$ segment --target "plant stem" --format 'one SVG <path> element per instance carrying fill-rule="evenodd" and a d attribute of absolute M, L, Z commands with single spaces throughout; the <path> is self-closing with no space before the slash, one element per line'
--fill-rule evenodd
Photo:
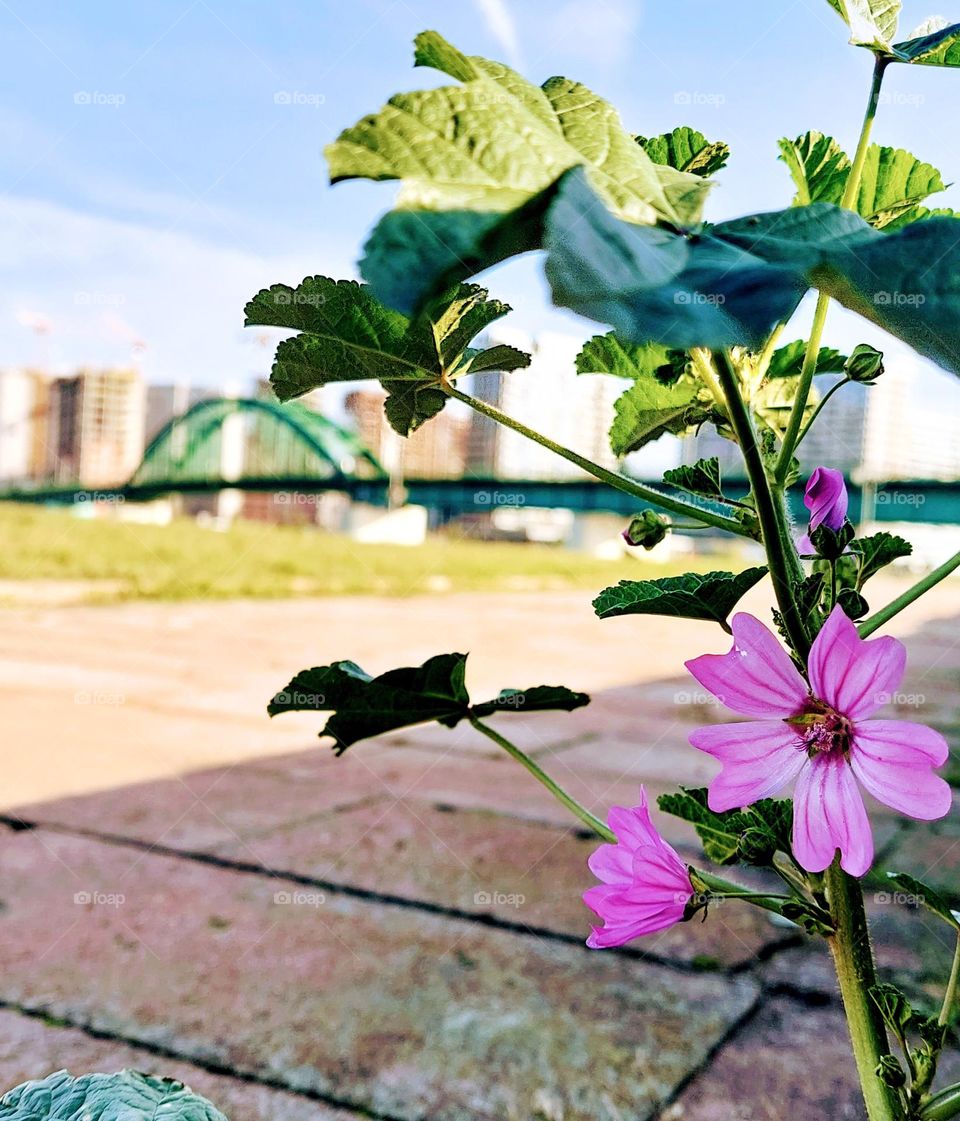
<path fill-rule="evenodd" d="M 806 424 L 803 427 L 796 440 L 795 448 L 800 445 L 808 433 L 812 425 L 823 408 L 832 395 L 845 385 L 850 383 L 850 379 L 846 377 L 835 383 L 824 395 L 815 408 Z"/>
<path fill-rule="evenodd" d="M 953 1009 L 956 999 L 957 990 L 960 979 L 960 932 L 958 932 L 950 976 L 937 1022 L 942 1026 L 947 1026 L 951 1022 Z"/>
<path fill-rule="evenodd" d="M 919 1115 L 922 1121 L 947 1121 L 960 1115 L 960 1083 L 943 1089 L 931 1098 L 922 1108 Z"/>
<path fill-rule="evenodd" d="M 876 1070 L 882 1056 L 890 1053 L 885 1028 L 879 1010 L 869 996 L 869 990 L 877 983 L 861 887 L 858 881 L 843 871 L 836 861 L 825 872 L 826 891 L 835 930 L 828 938 L 840 987 L 853 1050 L 869 1121 L 897 1121 L 901 1114 L 890 1089 L 877 1077 Z"/>
<path fill-rule="evenodd" d="M 464 393 L 447 382 L 439 386 L 449 396 L 462 402 L 483 415 L 517 432 L 579 467 L 601 481 L 637 498 L 655 505 L 674 514 L 689 517 L 707 525 L 741 536 L 749 536 L 739 521 L 728 516 L 714 512 L 673 497 L 599 465 L 509 416 L 488 403 Z"/>
<path fill-rule="evenodd" d="M 782 914 L 781 903 L 788 901 L 793 901 L 793 897 L 766 893 L 754 893 L 746 891 L 743 887 L 723 878 L 697 868 L 695 872 L 697 878 L 709 889 L 710 893 L 718 897 L 744 899 L 765 910 L 778 914 Z"/>
<path fill-rule="evenodd" d="M 751 418 L 740 394 L 735 371 L 727 353 L 718 350 L 714 355 L 719 380 L 725 395 L 730 422 L 741 448 L 755 501 L 770 573 L 777 601 L 791 644 L 800 657 L 806 659 L 810 644 L 805 623 L 798 609 L 792 587 L 803 575 L 790 534 L 782 501 L 772 490 Z"/>
<path fill-rule="evenodd" d="M 552 779 L 532 758 L 511 742 L 477 718 L 471 718 L 470 722 L 473 727 L 504 749 L 509 755 L 519 762 L 540 782 L 568 809 L 585 824 L 607 842 L 616 843 L 617 839 L 614 833 L 603 823 Z"/>
<path fill-rule="evenodd" d="M 788 473 L 791 460 L 799 440 L 801 427 L 814 376 L 830 298 L 821 292 L 818 297 L 795 400 L 777 464 L 776 477 L 778 484 L 782 485 Z M 855 209 L 869 145 L 873 122 L 876 116 L 882 82 L 888 60 L 876 55 L 870 91 L 856 151 L 840 206 L 849 209 Z"/>
<path fill-rule="evenodd" d="M 867 637 L 953 572 L 960 567 L 960 551 L 882 608 L 866 619 L 858 628 L 861 638 Z"/>

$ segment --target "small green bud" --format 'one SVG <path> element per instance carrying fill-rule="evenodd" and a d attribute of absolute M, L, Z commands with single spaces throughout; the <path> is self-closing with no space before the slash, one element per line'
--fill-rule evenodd
<path fill-rule="evenodd" d="M 845 521 L 840 529 L 835 531 L 824 523 L 822 523 L 810 533 L 810 539 L 817 553 L 823 558 L 835 560 L 839 558 L 855 536 L 855 529 L 849 521 Z"/>
<path fill-rule="evenodd" d="M 877 1077 L 886 1085 L 893 1088 L 902 1088 L 906 1083 L 906 1074 L 899 1060 L 891 1054 L 882 1056 L 876 1070 Z"/>
<path fill-rule="evenodd" d="M 854 349 L 844 365 L 844 372 L 849 380 L 868 385 L 872 385 L 879 376 L 884 372 L 883 353 L 868 344 L 858 344 Z"/>
<path fill-rule="evenodd" d="M 869 605 L 862 595 L 851 588 L 844 588 L 838 594 L 837 601 L 850 620 L 857 620 L 863 618 L 869 611 Z"/>
<path fill-rule="evenodd" d="M 633 517 L 627 529 L 623 531 L 622 536 L 627 545 L 634 547 L 642 546 L 646 550 L 652 549 L 665 538 L 669 529 L 669 522 L 663 517 L 651 509 L 647 509 Z"/>

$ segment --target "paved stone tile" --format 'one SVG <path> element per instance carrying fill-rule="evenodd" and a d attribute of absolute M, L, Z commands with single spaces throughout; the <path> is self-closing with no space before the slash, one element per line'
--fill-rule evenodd
<path fill-rule="evenodd" d="M 9 1011 L 0 1011 L 0 1094 L 26 1081 L 41 1077 L 60 1069 L 67 1069 L 74 1075 L 132 1069 L 159 1076 L 174 1077 L 209 1099 L 232 1121 L 360 1121 L 359 1114 L 330 1107 L 311 1099 L 232 1077 L 214 1074 L 188 1063 L 157 1056 L 148 1051 L 124 1043 L 94 1038 L 80 1030 L 49 1024 L 40 1019 Z"/>
<path fill-rule="evenodd" d="M 254 859 L 267 867 L 466 911 L 494 915 L 502 919 L 586 939 L 593 915 L 582 902 L 582 892 L 595 881 L 586 864 L 599 842 L 571 831 L 531 824 L 491 812 L 443 810 L 424 802 L 403 801 L 369 804 L 246 841 L 217 847 L 216 853 L 236 859 Z M 788 932 L 774 925 L 766 911 L 732 902 L 712 908 L 708 921 L 687 923 L 635 943 L 637 949 L 662 957 L 709 966 L 730 966 L 752 961 L 764 947 L 786 940 Z M 687 858 L 697 860 L 698 853 L 684 849 Z"/>
<path fill-rule="evenodd" d="M 786 1121 L 861 1121 L 865 1118 L 842 1012 L 837 1007 L 808 1007 L 779 999 L 767 1003 L 755 1018 L 722 1047 L 709 1068 L 700 1074 L 663 1115 L 661 1121 Z"/>
<path fill-rule="evenodd" d="M 136 1040 L 171 1047 L 184 1055 L 282 1079 L 289 1089 L 311 1088 L 346 1104 L 404 1119 L 527 1121 L 544 1100 L 558 1100 L 570 1121 L 622 1115 L 640 1121 L 697 1065 L 754 1002 L 758 989 L 746 979 L 687 974 L 613 953 L 602 953 L 331 893 L 325 899 L 295 894 L 278 881 L 35 830 L 11 836 L 0 849 L 5 908 L 0 915 L 0 998 Z"/>
<path fill-rule="evenodd" d="M 947 896 L 955 902 L 960 896 L 960 808 L 955 804 L 953 813 L 942 821 L 913 824 L 903 832 L 901 841 L 885 862 L 890 869 L 911 874 Z"/>
<path fill-rule="evenodd" d="M 319 749 L 306 753 L 314 758 L 314 782 L 309 786 L 291 783 L 283 772 L 266 766 L 240 764 L 189 773 L 177 778 L 137 784 L 17 809 L 12 813 L 28 820 L 124 836 L 172 847 L 202 849 L 219 842 L 236 839 L 369 797 L 382 795 L 393 770 L 388 762 L 377 774 L 367 768 L 338 766 L 330 752 Z"/>

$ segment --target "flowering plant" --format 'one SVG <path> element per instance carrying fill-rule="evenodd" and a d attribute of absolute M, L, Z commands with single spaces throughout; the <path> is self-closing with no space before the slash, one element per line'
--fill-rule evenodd
<path fill-rule="evenodd" d="M 863 590 L 875 572 L 911 551 L 907 542 L 886 532 L 860 536 L 848 519 L 848 494 L 840 471 L 819 465 L 805 484 L 808 530 L 797 546 L 789 498 L 801 472 L 796 454 L 829 397 L 851 382 L 872 386 L 884 372 L 881 353 L 864 343 L 845 356 L 821 343 L 832 299 L 954 373 L 960 372 L 960 227 L 952 211 L 926 209 L 924 199 L 944 186 L 938 171 L 907 152 L 870 144 L 882 83 L 891 66 L 960 66 L 960 26 L 930 22 L 896 42 L 898 0 L 828 0 L 874 63 L 866 115 L 853 159 L 828 135 L 813 131 L 779 145 L 797 194 L 790 208 L 712 224 L 702 218 L 712 179 L 727 162 L 728 147 L 684 126 L 655 138 L 627 133 L 612 107 L 577 82 L 555 77 L 537 87 L 500 63 L 466 55 L 431 31 L 416 37 L 416 64 L 442 71 L 454 84 L 397 96 L 347 130 L 326 149 L 333 179 L 401 180 L 397 205 L 374 227 L 360 266 L 365 284 L 316 276 L 259 292 L 246 308 L 246 323 L 296 332 L 279 344 L 271 380 L 279 398 L 289 399 L 332 382 L 373 378 L 386 389 L 385 415 L 406 437 L 455 400 L 535 441 L 601 481 L 649 504 L 624 530 L 627 544 L 652 548 L 681 522 L 762 543 L 766 564 L 746 570 L 623 582 L 596 597 L 597 615 L 653 614 L 712 620 L 733 637 L 728 653 L 705 653 L 687 663 L 694 678 L 744 721 L 700 728 L 690 742 L 722 765 L 708 789 L 661 796 L 658 807 L 695 825 L 709 863 L 763 866 L 778 877 L 778 891 L 762 893 L 685 862 L 655 830 L 645 791 L 634 808 L 612 808 L 607 826 L 572 797 L 487 719 L 504 713 L 580 707 L 590 699 L 565 687 L 537 686 L 474 703 L 465 688 L 465 655 L 453 653 L 373 677 L 348 661 L 301 671 L 270 705 L 271 714 L 303 708 L 331 713 L 323 730 L 339 755 L 358 740 L 425 721 L 469 724 L 513 756 L 605 841 L 589 863 L 599 882 L 584 897 L 599 918 L 588 945 L 610 948 L 708 911 L 711 902 L 732 897 L 773 912 L 830 944 L 870 1121 L 960 1117 L 960 1086 L 934 1088 L 937 1065 L 954 1014 L 959 954 L 937 1015 L 921 1015 L 898 989 L 877 982 L 860 882 L 873 863 L 872 830 L 861 790 L 901 814 L 928 821 L 950 812 L 951 790 L 935 770 L 947 759 L 947 742 L 932 728 L 876 715 L 905 672 L 905 648 L 893 637 L 869 637 L 958 566 L 960 553 L 872 614 Z M 615 374 L 625 381 L 609 439 L 622 457 L 666 433 L 681 435 L 709 423 L 738 449 L 751 488 L 745 498 L 732 498 L 716 457 L 668 471 L 661 489 L 596 464 L 463 390 L 461 381 L 473 372 L 521 370 L 531 357 L 512 346 L 474 341 L 510 309 L 468 280 L 478 272 L 527 250 L 541 252 L 554 301 L 610 329 L 586 342 L 576 361 L 577 372 Z M 777 602 L 771 625 L 733 609 L 745 592 L 768 575 Z M 940 895 L 904 875 L 894 880 L 958 932 L 960 921 Z M 818 290 L 808 339 L 781 345 L 782 333 L 809 290 Z M 823 395 L 814 386 L 825 375 L 835 379 Z M 774 799 L 793 783 L 792 798 Z"/>

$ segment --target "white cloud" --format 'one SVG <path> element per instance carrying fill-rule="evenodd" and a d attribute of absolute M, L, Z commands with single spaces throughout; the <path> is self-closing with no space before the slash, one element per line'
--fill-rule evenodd
<path fill-rule="evenodd" d="M 185 232 L 158 230 L 133 222 L 86 214 L 54 203 L 26 198 L 7 198 L 0 203 L 0 322 L 4 333 L 4 364 L 44 362 L 57 372 L 84 364 L 127 363 L 139 339 L 146 347 L 135 356 L 151 381 L 186 380 L 211 386 L 267 373 L 273 347 L 257 344 L 259 332 L 242 329 L 244 303 L 261 288 L 280 281 L 293 283 L 316 270 L 316 246 L 305 254 L 268 256 L 203 240 Z M 324 270 L 335 276 L 355 275 L 349 255 L 328 244 L 324 246 Z M 24 320 L 25 312 L 49 318 L 51 327 L 41 338 Z"/>
<path fill-rule="evenodd" d="M 522 60 L 517 29 L 513 14 L 505 0 L 474 0 L 475 7 L 486 23 L 488 29 L 503 50 L 510 65 L 518 69 L 522 68 Z"/>

